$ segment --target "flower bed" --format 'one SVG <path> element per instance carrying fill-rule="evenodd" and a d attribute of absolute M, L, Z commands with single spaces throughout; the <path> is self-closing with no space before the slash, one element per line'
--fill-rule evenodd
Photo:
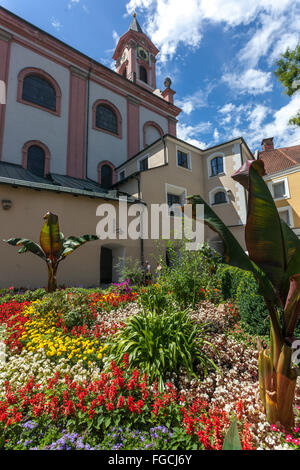
<path fill-rule="evenodd" d="M 107 371 L 106 345 L 123 326 L 127 319 L 139 313 L 145 304 L 145 290 L 141 294 L 141 307 L 138 303 L 140 295 L 132 290 L 126 284 L 115 286 L 116 291 L 100 292 L 63 291 L 53 296 L 44 295 L 40 300 L 21 302 L 11 301 L 0 304 L 0 325 L 7 326 L 6 339 L 8 361 L 0 366 L 0 432 L 2 436 L 1 449 L 221 449 L 232 418 L 236 417 L 242 448 L 247 449 L 300 449 L 299 417 L 300 401 L 300 385 L 298 381 L 295 405 L 298 409 L 295 426 L 291 432 L 283 433 L 275 424 L 267 424 L 260 405 L 257 370 L 257 353 L 251 336 L 244 331 L 235 309 L 229 304 L 222 308 L 203 300 L 198 307 L 189 311 L 191 322 L 207 325 L 207 338 L 216 348 L 207 347 L 207 354 L 217 365 L 221 372 L 211 369 L 205 379 L 200 363 L 196 370 L 198 378 L 191 378 L 182 366 L 177 373 L 168 373 L 164 390 L 159 392 L 156 382 L 150 383 L 143 370 L 131 369 L 126 356 L 123 365 L 118 367 L 113 360 Z M 150 289 L 152 302 L 160 308 L 165 304 L 159 286 Z M 172 306 L 172 293 L 167 293 L 168 303 Z"/>

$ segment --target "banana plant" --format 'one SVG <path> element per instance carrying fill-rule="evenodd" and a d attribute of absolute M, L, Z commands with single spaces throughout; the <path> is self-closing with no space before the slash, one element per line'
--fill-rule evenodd
<path fill-rule="evenodd" d="M 57 281 L 56 276 L 59 263 L 75 250 L 84 244 L 90 241 L 98 240 L 97 235 L 85 235 L 78 237 L 71 236 L 65 240 L 63 233 L 60 232 L 59 225 L 58 216 L 49 212 L 47 212 L 43 218 L 45 222 L 40 234 L 40 245 L 28 239 L 20 238 L 13 238 L 3 241 L 11 245 L 21 247 L 18 253 L 23 253 L 30 252 L 40 257 L 46 262 L 48 271 L 48 284 L 47 291 L 50 293 L 54 292 L 57 288 Z"/>
<path fill-rule="evenodd" d="M 294 331 L 300 312 L 300 241 L 294 232 L 280 217 L 272 196 L 262 176 L 265 174 L 263 161 L 259 160 L 244 165 L 232 178 L 243 185 L 248 191 L 248 206 L 247 221 L 245 229 L 245 239 L 248 255 L 229 230 L 206 202 L 199 196 L 189 196 L 189 201 L 193 206 L 193 218 L 196 212 L 196 204 L 204 204 L 204 223 L 219 235 L 223 241 L 225 262 L 230 265 L 252 272 L 257 279 L 260 294 L 264 297 L 270 319 L 270 351 L 264 349 L 262 343 L 258 341 L 259 357 L 258 361 L 260 396 L 267 419 L 271 423 L 281 423 L 282 427 L 288 430 L 292 428 L 294 422 L 293 405 L 297 376 L 300 370 L 292 365 L 292 344 L 294 340 Z"/>

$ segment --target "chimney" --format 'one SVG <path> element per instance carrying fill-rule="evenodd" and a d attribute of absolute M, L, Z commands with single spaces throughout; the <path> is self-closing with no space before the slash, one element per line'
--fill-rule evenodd
<path fill-rule="evenodd" d="M 266 138 L 262 140 L 261 144 L 263 148 L 263 151 L 274 150 L 274 148 L 273 137 L 269 138 Z"/>

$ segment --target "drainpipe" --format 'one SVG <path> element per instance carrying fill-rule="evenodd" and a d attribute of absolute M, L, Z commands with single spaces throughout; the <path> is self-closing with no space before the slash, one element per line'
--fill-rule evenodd
<path fill-rule="evenodd" d="M 88 73 L 88 77 L 87 96 L 87 111 L 86 109 L 87 114 L 87 118 L 86 135 L 86 170 L 85 168 L 86 180 L 88 177 L 88 160 L 89 140 L 89 122 L 90 108 L 89 104 L 90 100 L 90 80 L 93 63 L 93 62 L 92 58 L 90 61 L 90 65 Z"/>
<path fill-rule="evenodd" d="M 144 263 L 144 240 L 141 236 L 140 241 L 140 252 L 141 264 L 143 267 Z M 138 199 L 141 200 L 141 190 L 140 179 L 140 175 L 134 177 L 137 181 L 138 189 Z M 143 231 L 142 228 L 143 230 L 142 223 L 142 219 L 141 222 L 141 232 Z"/>
<path fill-rule="evenodd" d="M 166 166 L 167 162 L 166 147 L 165 136 L 163 136 L 162 139 L 164 146 L 164 163 Z"/>
<path fill-rule="evenodd" d="M 248 213 L 248 204 L 247 193 L 245 187 L 243 187 L 245 198 L 246 210 Z M 241 163 L 241 167 L 243 164 L 242 148 L 242 142 L 240 142 L 240 149 Z"/>

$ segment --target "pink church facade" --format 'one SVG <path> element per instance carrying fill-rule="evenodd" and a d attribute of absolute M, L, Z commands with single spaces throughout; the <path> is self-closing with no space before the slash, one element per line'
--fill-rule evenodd
<path fill-rule="evenodd" d="M 156 88 L 156 57 L 159 51 L 142 31 L 134 16 L 129 29 L 120 39 L 113 57 L 116 62 L 116 72 L 111 70 L 0 7 L 0 79 L 6 83 L 7 88 L 6 105 L 0 106 L 0 160 L 27 168 L 30 160 L 29 151 L 44 152 L 45 160 L 42 172 L 59 174 L 82 179 L 88 178 L 100 183 L 104 173 L 111 169 L 113 183 L 117 180 L 114 169 L 166 134 L 176 137 L 176 124 L 180 109 L 173 104 L 174 91 L 170 89 L 170 81 L 162 92 Z"/>

